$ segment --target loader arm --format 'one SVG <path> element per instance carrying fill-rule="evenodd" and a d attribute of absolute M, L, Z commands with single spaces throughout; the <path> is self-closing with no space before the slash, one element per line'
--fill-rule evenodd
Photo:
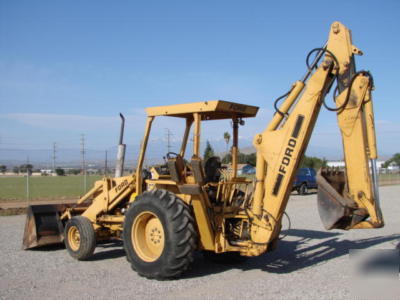
<path fill-rule="evenodd" d="M 278 237 L 281 227 L 281 222 L 292 188 L 294 177 L 309 142 L 317 118 L 322 105 L 326 106 L 324 98 L 336 80 L 338 95 L 335 102 L 336 108 L 327 108 L 336 112 L 338 123 L 342 137 L 346 168 L 344 172 L 323 171 L 318 175 L 320 190 L 319 195 L 320 215 L 326 229 L 378 228 L 384 226 L 379 206 L 376 174 L 374 165 L 377 155 L 371 92 L 373 87 L 372 76 L 366 71 L 355 72 L 354 54 L 363 54 L 352 44 L 350 31 L 338 21 L 331 26 L 328 42 L 324 47 L 312 50 L 316 55 L 314 62 L 308 66 L 308 71 L 302 80 L 295 83 L 265 130 L 254 138 L 254 145 L 257 151 L 256 184 L 253 201 L 248 213 L 252 221 L 250 233 L 253 242 L 259 244 L 268 244 Z M 372 161 L 372 173 L 369 165 Z"/>

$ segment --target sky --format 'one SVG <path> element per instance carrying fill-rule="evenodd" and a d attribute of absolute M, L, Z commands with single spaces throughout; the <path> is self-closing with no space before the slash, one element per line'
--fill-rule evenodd
<path fill-rule="evenodd" d="M 143 134 L 146 107 L 219 99 L 260 106 L 258 118 L 249 121 L 240 131 L 240 142 L 243 147 L 250 146 L 254 135 L 262 131 L 272 116 L 274 99 L 287 91 L 306 71 L 305 58 L 309 50 L 325 44 L 332 21 L 340 21 L 352 30 L 354 44 L 364 52 L 364 56 L 357 57 L 357 68 L 371 71 L 375 78 L 374 104 L 379 154 L 385 157 L 400 151 L 400 107 L 397 88 L 400 84 L 400 63 L 397 57 L 400 52 L 400 1 L 325 1 L 48 1 L 12 1 L 0 0 L 0 161 L 11 153 L 24 159 L 34 150 L 48 151 L 50 160 L 52 146 L 55 141 L 58 149 L 80 149 L 80 134 L 85 134 L 86 148 L 103 152 L 117 144 L 119 128 L 119 111 L 127 117 L 125 141 L 135 154 Z M 322 109 L 307 153 L 338 159 L 342 148 L 335 114 Z M 173 119 L 157 120 L 151 139 L 154 148 L 165 148 L 166 128 L 171 130 L 174 143 L 180 139 L 182 125 Z M 206 124 L 203 138 L 211 141 L 217 151 L 224 151 L 223 132 L 231 127 L 228 121 Z"/>

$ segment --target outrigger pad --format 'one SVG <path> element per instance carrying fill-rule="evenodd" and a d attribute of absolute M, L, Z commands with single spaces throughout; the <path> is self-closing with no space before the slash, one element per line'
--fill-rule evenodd
<path fill-rule="evenodd" d="M 349 200 L 344 197 L 345 183 L 345 178 L 344 171 L 335 170 L 331 171 L 322 168 L 317 174 L 318 192 L 318 209 L 320 217 L 325 229 L 329 230 L 337 228 L 340 229 L 348 229 L 350 225 L 354 222 L 353 218 L 354 216 L 353 212 L 356 204 L 353 201 Z"/>
<path fill-rule="evenodd" d="M 36 205 L 28 206 L 27 211 L 27 215 L 23 240 L 23 250 L 54 244 L 63 243 L 63 234 L 64 226 L 60 219 L 60 213 L 66 209 L 67 205 L 63 205 Z"/>

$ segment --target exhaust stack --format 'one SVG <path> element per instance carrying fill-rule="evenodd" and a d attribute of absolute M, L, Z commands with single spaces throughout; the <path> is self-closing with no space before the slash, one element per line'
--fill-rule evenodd
<path fill-rule="evenodd" d="M 124 167 L 125 153 L 126 146 L 127 145 L 123 144 L 123 139 L 124 131 L 125 119 L 121 112 L 120 114 L 121 120 L 121 125 L 119 142 L 117 154 L 117 159 L 116 163 L 115 176 L 117 178 L 122 176 L 123 174 Z"/>

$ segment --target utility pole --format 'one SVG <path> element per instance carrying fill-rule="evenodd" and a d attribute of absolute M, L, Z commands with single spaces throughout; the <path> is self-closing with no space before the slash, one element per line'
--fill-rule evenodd
<path fill-rule="evenodd" d="M 53 146 L 53 157 L 52 155 L 53 161 L 53 173 L 55 176 L 56 172 L 56 150 L 57 152 L 56 148 L 56 144 L 54 141 Z"/>
<path fill-rule="evenodd" d="M 29 177 L 30 173 L 29 169 L 28 165 L 29 167 L 29 156 L 27 156 L 26 173 L 26 193 L 27 203 L 29 207 L 30 195 L 30 190 Z"/>
<path fill-rule="evenodd" d="M 84 193 L 86 193 L 87 188 L 86 171 L 85 153 L 85 135 L 83 134 L 81 134 L 81 157 L 82 169 L 83 181 L 83 185 Z"/>
<path fill-rule="evenodd" d="M 170 130 L 169 128 L 165 128 L 166 132 L 167 140 L 167 153 L 171 152 L 171 144 L 170 137 L 173 136 L 173 135 Z"/>
<path fill-rule="evenodd" d="M 107 176 L 108 172 L 107 173 L 108 165 L 107 167 L 108 163 L 108 153 L 106 149 L 105 154 L 105 162 L 104 171 L 104 175 Z"/>

